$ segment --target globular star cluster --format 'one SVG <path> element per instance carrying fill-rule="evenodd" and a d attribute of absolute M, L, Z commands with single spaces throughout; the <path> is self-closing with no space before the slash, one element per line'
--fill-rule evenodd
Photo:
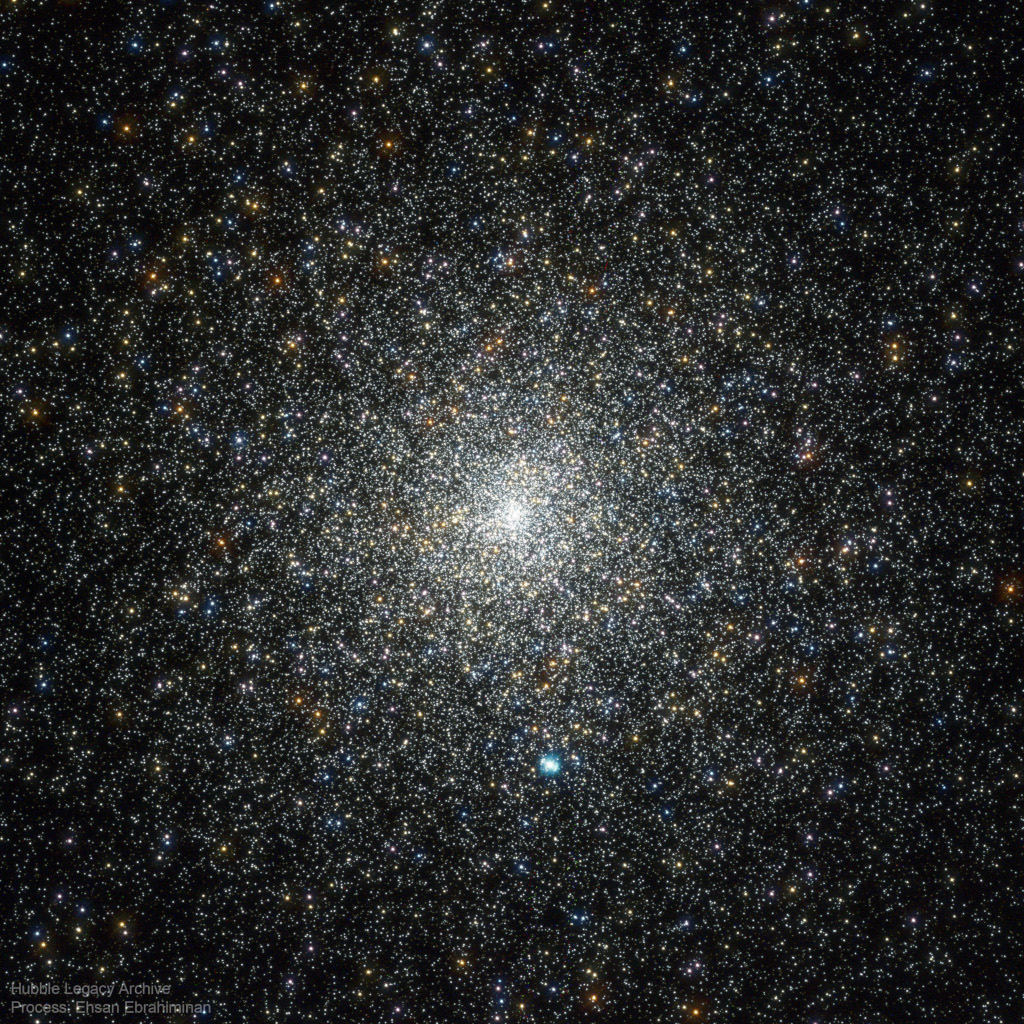
<path fill-rule="evenodd" d="M 1019 145 L 1021 15 L 1014 4 L 805 0 L 758 3 L 139 1 L 121 4 L 11 0 L 0 15 L 3 472 L 4 682 L 4 851 L 12 879 L 7 976 L 12 982 L 163 982 L 225 1021 L 611 1021 L 827 1024 L 1020 1020 L 1021 692 L 1021 344 L 1024 211 Z"/>

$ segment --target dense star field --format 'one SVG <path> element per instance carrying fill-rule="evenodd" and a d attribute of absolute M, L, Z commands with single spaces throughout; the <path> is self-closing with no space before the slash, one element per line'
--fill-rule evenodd
<path fill-rule="evenodd" d="M 709 1021 L 718 1024 L 1015 1024 L 1020 1016 L 1023 536 L 1021 430 L 1024 195 L 1019 131 L 1024 13 L 1013 4 L 813 0 L 774 3 L 375 3 L 10 0 L 0 14 L 0 331 L 4 715 L 2 849 L 11 893 L 5 983 L 162 982 L 211 1013 L 159 1011 L 145 1020 L 418 1022 Z"/>

